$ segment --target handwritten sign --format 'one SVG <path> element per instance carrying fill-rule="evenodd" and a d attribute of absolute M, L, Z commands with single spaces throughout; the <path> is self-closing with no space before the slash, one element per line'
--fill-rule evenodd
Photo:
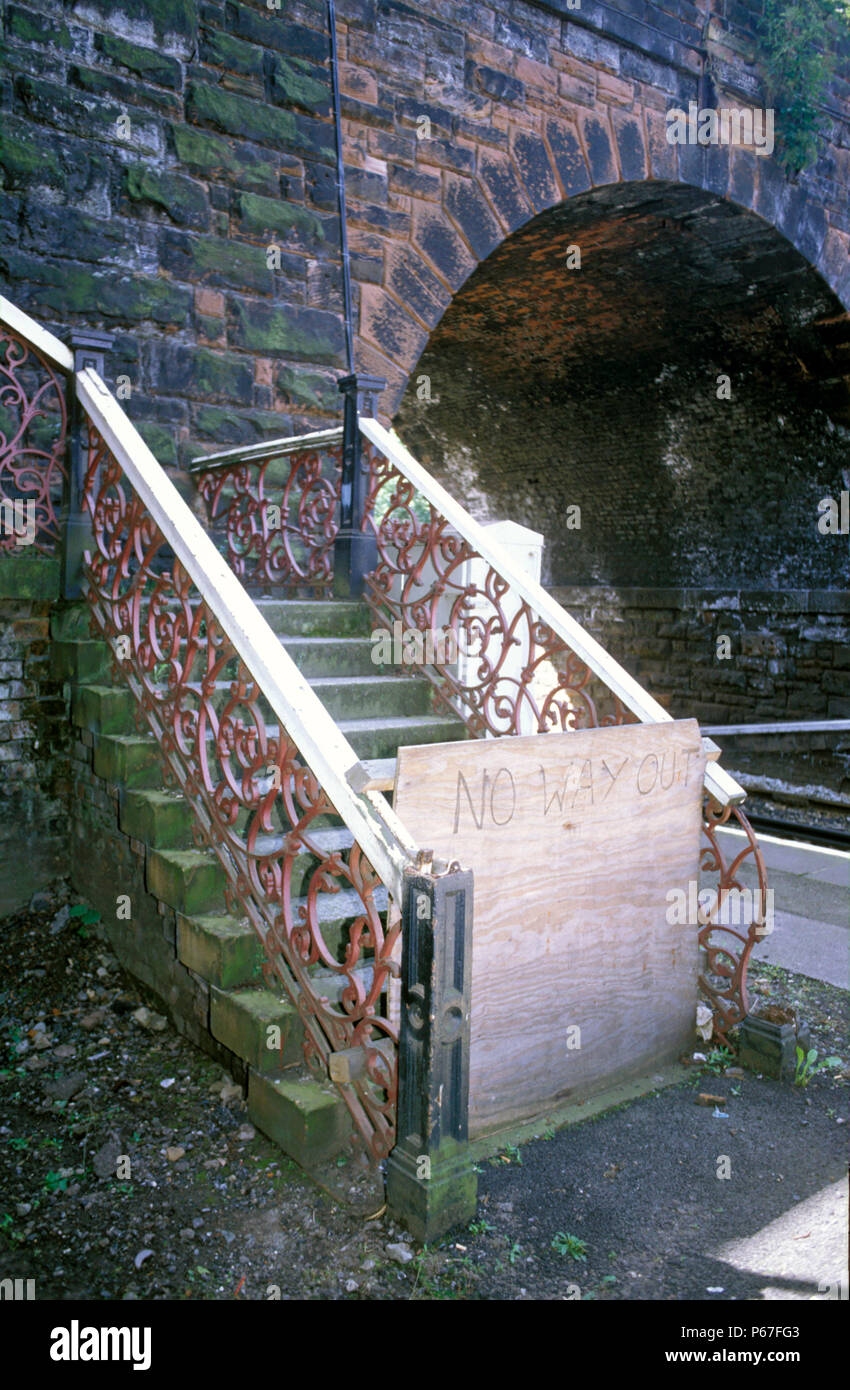
<path fill-rule="evenodd" d="M 470 1070 L 470 1129 L 473 1136 L 585 1096 L 674 1059 L 693 1037 L 698 963 L 697 929 L 668 923 L 668 892 L 698 877 L 704 753 L 696 720 L 399 749 L 394 807 L 419 844 L 473 869 L 475 877 Z"/>

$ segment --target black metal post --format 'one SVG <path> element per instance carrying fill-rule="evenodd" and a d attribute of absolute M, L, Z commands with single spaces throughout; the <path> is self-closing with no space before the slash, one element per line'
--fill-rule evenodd
<path fill-rule="evenodd" d="M 68 457 L 62 563 L 62 592 L 65 599 L 77 599 L 81 597 L 82 557 L 91 539 L 91 528 L 83 513 L 83 491 L 86 465 L 82 448 L 83 414 L 76 394 L 76 373 L 88 367 L 92 368 L 103 378 L 105 370 L 105 353 L 112 347 L 113 335 L 97 331 L 75 330 L 71 333 L 70 344 L 74 354 L 74 375 L 68 386 L 69 427 L 68 436 Z"/>
<path fill-rule="evenodd" d="M 399 1055 L 399 1089 L 396 1145 L 387 1162 L 387 1203 L 394 1216 L 419 1240 L 430 1241 L 456 1225 L 467 1224 L 476 1212 L 477 1182 L 468 1145 L 469 1060 L 473 874 L 459 869 L 439 876 L 426 870 L 405 870 L 403 917 L 402 998 Z"/>
<path fill-rule="evenodd" d="M 385 379 L 363 374 L 352 374 L 339 381 L 338 386 L 344 397 L 344 420 L 340 514 L 340 527 L 334 547 L 334 598 L 360 598 L 364 587 L 364 579 L 377 565 L 377 549 L 375 536 L 363 529 L 369 478 L 363 464 L 358 417 L 374 415 L 378 396 L 387 384 Z"/>

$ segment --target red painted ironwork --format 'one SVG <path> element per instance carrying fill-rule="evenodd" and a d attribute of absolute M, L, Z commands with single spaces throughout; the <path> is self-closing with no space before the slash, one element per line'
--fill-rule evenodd
<path fill-rule="evenodd" d="M 371 442 L 364 441 L 364 454 L 371 478 L 365 516 L 377 536 L 378 566 L 366 580 L 366 599 L 377 624 L 390 627 L 399 621 L 403 629 L 431 635 L 435 659 L 419 669 L 430 679 L 442 701 L 458 714 L 474 736 L 548 732 L 633 722 L 633 716 L 559 636 L 537 617 L 528 603 L 514 598 L 509 584 L 450 526 Z M 436 640 L 449 632 L 454 635 L 454 644 Z M 463 655 L 459 662 L 448 659 L 455 649 Z"/>
<path fill-rule="evenodd" d="M 432 639 L 433 662 L 419 667 L 475 737 L 560 731 L 635 722 L 635 717 L 551 628 L 538 620 L 527 602 L 512 597 L 509 584 L 446 521 L 371 441 L 364 441 L 364 455 L 371 475 L 365 520 L 377 537 L 379 564 L 366 581 L 366 598 L 377 624 L 390 626 L 399 620 L 405 629 L 438 635 L 448 627 L 455 633 L 459 650 L 470 649 L 472 658 L 455 663 L 440 659 L 438 642 Z M 713 1010 L 715 1032 L 722 1041 L 748 1011 L 746 976 L 751 950 L 764 933 L 767 884 L 765 865 L 754 834 L 742 812 L 734 807 L 720 808 L 708 797 L 702 824 L 708 844 L 702 855 L 702 869 L 719 875 L 717 905 L 698 935 L 706 954 L 700 985 Z M 749 926 L 737 931 L 717 920 L 732 889 L 742 889 L 736 874 L 747 857 L 752 855 L 759 881 L 758 907 Z M 727 865 L 714 832 L 733 817 L 748 836 L 746 847 Z"/>
<path fill-rule="evenodd" d="M 767 875 L 763 857 L 755 835 L 745 815 L 736 807 L 721 807 L 709 796 L 704 807 L 703 830 L 706 841 L 701 854 L 701 870 L 704 875 L 716 876 L 715 897 L 699 933 L 699 942 L 705 953 L 700 986 L 711 1003 L 714 1014 L 714 1033 L 724 1044 L 729 1045 L 729 1032 L 748 1014 L 747 969 L 752 949 L 769 931 Z M 736 821 L 746 836 L 746 843 L 731 859 L 724 855 L 716 831 Z M 758 880 L 758 887 L 754 889 L 741 882 L 740 870 L 749 860 Z M 739 921 L 741 908 L 755 899 L 752 921 L 748 925 Z"/>
<path fill-rule="evenodd" d="M 362 1048 L 366 1070 L 339 1089 L 373 1160 L 384 1158 L 394 1144 L 397 1085 L 397 1026 L 385 1015 L 389 980 L 400 972 L 393 955 L 400 931 L 399 914 L 373 868 L 336 815 L 335 809 L 284 729 L 278 726 L 255 680 L 169 547 L 103 439 L 90 426 L 85 497 L 96 541 L 84 564 L 87 596 L 96 630 L 113 645 L 117 664 L 161 750 L 167 782 L 180 788 L 194 810 L 196 843 L 214 850 L 227 874 L 226 902 L 235 916 L 247 915 L 265 950 L 264 975 L 271 988 L 282 987 L 298 1011 L 305 1032 L 304 1059 L 320 1080 L 327 1081 L 330 1055 L 339 1050 Z"/>
<path fill-rule="evenodd" d="M 14 550 L 21 542 L 11 522 L 10 512 L 34 528 L 33 548 L 43 553 L 53 553 L 61 539 L 59 519 L 66 468 L 67 413 L 64 380 L 35 348 L 5 325 L 0 323 L 0 499 L 6 504 L 0 517 L 0 552 Z"/>
<path fill-rule="evenodd" d="M 229 563 L 246 587 L 305 588 L 320 596 L 329 593 L 333 578 L 333 546 L 339 528 L 338 515 L 342 461 L 342 442 L 308 448 L 282 456 L 277 454 L 221 465 L 200 473 L 199 492 L 207 503 L 213 537 L 221 533 Z M 274 474 L 285 459 L 289 471 L 284 481 L 274 480 Z"/>

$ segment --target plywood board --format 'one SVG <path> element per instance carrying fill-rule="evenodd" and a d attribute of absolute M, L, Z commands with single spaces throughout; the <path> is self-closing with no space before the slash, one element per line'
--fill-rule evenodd
<path fill-rule="evenodd" d="M 474 919 L 471 1011 L 470 1128 L 473 1137 L 571 1098 L 578 1099 L 674 1058 L 692 1038 L 696 1005 L 697 929 L 667 923 L 668 893 L 698 878 L 702 793 L 706 759 L 697 722 L 690 720 L 399 749 L 394 808 L 419 844 L 474 870 Z"/>

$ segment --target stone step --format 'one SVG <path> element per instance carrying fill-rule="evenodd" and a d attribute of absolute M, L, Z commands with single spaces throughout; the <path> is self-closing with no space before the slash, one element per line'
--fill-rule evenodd
<path fill-rule="evenodd" d="M 147 844 L 152 849 L 175 849 L 188 848 L 193 845 L 192 831 L 194 816 L 191 806 L 179 791 L 161 790 L 150 788 L 134 788 L 126 790 L 122 799 L 119 815 L 120 827 L 124 833 Z"/>
<path fill-rule="evenodd" d="M 364 603 L 353 601 L 327 600 L 313 601 L 269 599 L 254 600 L 258 609 L 275 632 L 280 636 L 347 637 L 368 637 L 372 630 L 372 618 Z"/>
<path fill-rule="evenodd" d="M 90 612 L 87 602 L 82 600 L 54 607 L 51 613 L 50 622 L 51 640 L 56 641 L 63 640 L 70 641 L 91 639 Z"/>
<path fill-rule="evenodd" d="M 264 1076 L 279 1076 L 284 1067 L 303 1060 L 303 1027 L 296 1008 L 285 998 L 266 987 L 248 988 L 227 991 L 212 987 L 210 993 L 210 1030 L 215 1038 Z M 273 1041 L 278 1035 L 270 1032 L 272 1028 L 279 1029 L 279 1042 L 276 1046 Z"/>
<path fill-rule="evenodd" d="M 212 852 L 195 849 L 189 850 L 172 850 L 149 849 L 146 861 L 146 878 L 148 890 L 173 909 L 187 916 L 193 916 L 215 907 L 223 908 L 226 877 L 223 866 Z"/>
<path fill-rule="evenodd" d="M 229 915 L 196 914 L 189 916 L 177 913 L 177 956 L 184 965 L 211 985 L 223 990 L 261 984 L 264 955 L 262 943 L 247 918 L 239 920 Z"/>
<path fill-rule="evenodd" d="M 177 911 L 189 916 L 205 913 L 207 909 L 218 907 L 222 910 L 226 874 L 213 850 L 189 849 L 149 849 L 147 860 L 148 888 L 159 898 Z M 329 855 L 335 850 L 347 850 L 353 843 L 353 835 L 343 826 L 311 831 L 310 838 L 318 854 L 305 850 L 294 857 L 290 873 L 290 891 L 296 899 L 308 891 L 310 880 L 320 861 L 316 855 Z M 256 856 L 272 855 L 281 849 L 285 835 L 267 835 L 258 838 L 253 846 Z"/>
<path fill-rule="evenodd" d="M 300 1165 L 308 1170 L 337 1155 L 348 1143 L 351 1131 L 351 1120 L 346 1106 L 333 1083 L 319 1084 L 306 1072 L 274 1080 L 251 1068 L 248 1080 L 248 1113 L 254 1124 Z"/>
<path fill-rule="evenodd" d="M 135 699 L 129 687 L 120 688 L 106 685 L 86 684 L 76 686 L 73 692 L 71 709 L 72 721 L 78 726 L 96 733 L 131 733 L 135 730 L 134 715 Z"/>
<path fill-rule="evenodd" d="M 109 682 L 112 675 L 112 652 L 105 642 L 86 639 L 56 639 L 51 644 L 50 660 L 51 674 L 57 681 L 67 681 L 73 684 L 85 683 Z"/>
<path fill-rule="evenodd" d="M 162 764 L 157 743 L 153 738 L 139 735 L 99 735 L 95 735 L 93 764 L 96 775 L 110 782 L 129 788 L 153 788 L 162 786 Z"/>

